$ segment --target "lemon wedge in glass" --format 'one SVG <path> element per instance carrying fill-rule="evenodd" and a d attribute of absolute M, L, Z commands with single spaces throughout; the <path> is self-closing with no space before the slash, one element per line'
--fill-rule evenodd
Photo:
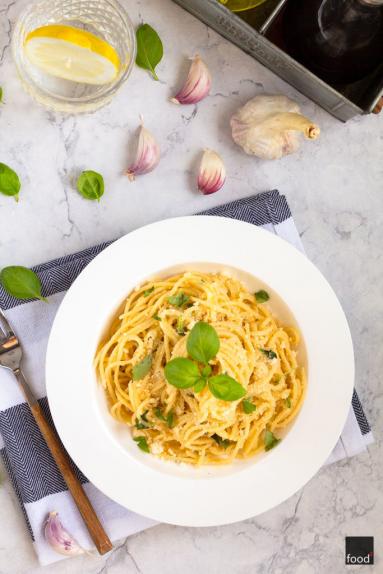
<path fill-rule="evenodd" d="M 229 9 L 234 12 L 238 12 L 248 10 L 256 7 L 266 1 L 264 0 L 218 0 Z"/>
<path fill-rule="evenodd" d="M 85 30 L 65 25 L 47 25 L 34 30 L 27 35 L 24 46 L 25 53 L 29 61 L 43 71 L 54 76 L 80 83 L 100 85 L 110 83 L 117 77 L 120 66 L 119 56 L 114 48 L 104 40 Z"/>

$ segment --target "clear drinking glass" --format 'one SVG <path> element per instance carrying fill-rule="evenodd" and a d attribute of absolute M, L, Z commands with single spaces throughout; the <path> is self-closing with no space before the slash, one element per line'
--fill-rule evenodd
<path fill-rule="evenodd" d="M 13 55 L 23 87 L 30 94 L 40 103 L 52 109 L 71 113 L 93 111 L 108 103 L 130 74 L 136 57 L 136 46 L 135 31 L 131 21 L 125 9 L 115 0 L 39 0 L 31 3 L 20 16 L 16 24 L 12 40 L 12 47 Z M 28 34 L 37 28 L 52 24 L 62 24 L 86 30 L 101 38 L 113 46 L 117 52 L 120 60 L 120 67 L 116 78 L 111 83 L 102 85 L 93 85 L 75 82 L 46 74 L 33 65 L 26 57 L 24 49 L 25 40 Z"/>

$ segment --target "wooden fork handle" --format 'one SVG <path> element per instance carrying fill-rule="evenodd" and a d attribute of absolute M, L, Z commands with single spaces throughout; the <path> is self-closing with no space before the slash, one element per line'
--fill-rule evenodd
<path fill-rule="evenodd" d="M 111 550 L 113 546 L 94 510 L 76 475 L 66 454 L 55 432 L 47 421 L 39 403 L 36 401 L 30 404 L 31 411 L 53 457 L 64 479 L 90 534 L 91 537 L 96 546 L 99 553 L 104 554 Z"/>

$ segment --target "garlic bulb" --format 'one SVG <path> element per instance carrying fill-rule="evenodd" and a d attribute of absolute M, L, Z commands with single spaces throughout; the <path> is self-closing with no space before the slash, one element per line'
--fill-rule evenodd
<path fill-rule="evenodd" d="M 299 133 L 302 132 L 307 139 L 315 139 L 319 136 L 320 128 L 300 113 L 300 109 L 297 103 L 282 95 L 258 95 L 245 104 L 231 119 L 232 137 L 237 144 L 243 148 L 246 153 L 265 159 L 277 159 L 294 152 L 299 148 Z"/>

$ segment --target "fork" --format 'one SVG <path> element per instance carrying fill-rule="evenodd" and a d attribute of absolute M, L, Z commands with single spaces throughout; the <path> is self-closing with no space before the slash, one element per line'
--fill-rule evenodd
<path fill-rule="evenodd" d="M 19 383 L 34 418 L 37 424 L 73 498 L 95 545 L 100 554 L 104 554 L 113 548 L 112 544 L 96 514 L 73 469 L 66 453 L 57 435 L 48 422 L 37 400 L 34 396 L 21 370 L 22 350 L 20 343 L 0 308 L 0 366 L 11 371 Z"/>

